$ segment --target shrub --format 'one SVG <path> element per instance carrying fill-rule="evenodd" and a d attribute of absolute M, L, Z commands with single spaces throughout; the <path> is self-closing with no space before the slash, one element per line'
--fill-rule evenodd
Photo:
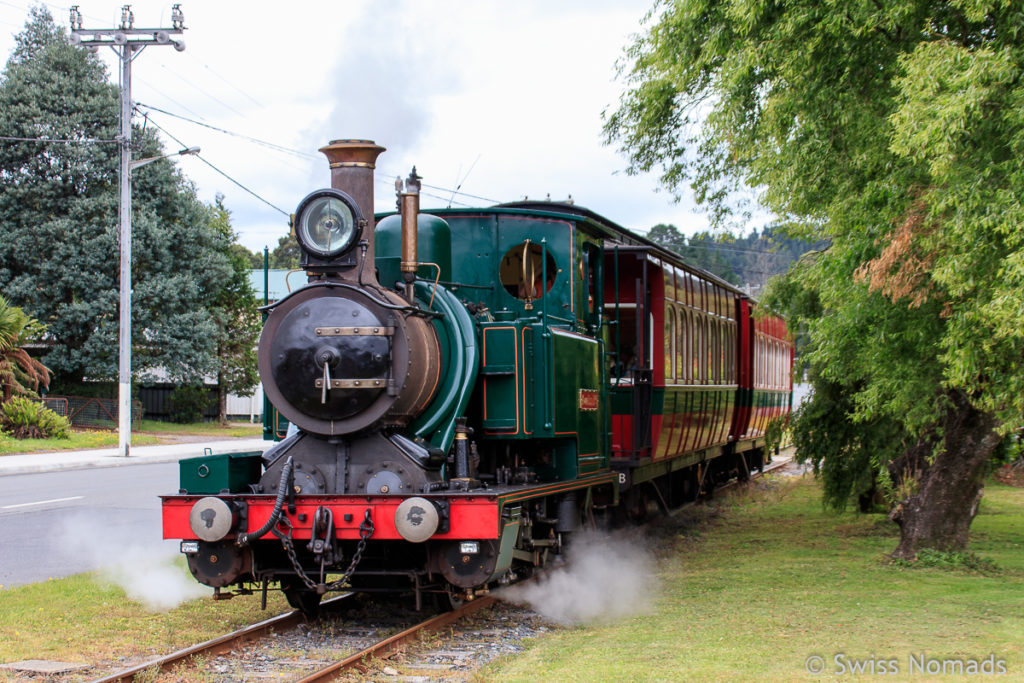
<path fill-rule="evenodd" d="M 68 419 L 45 407 L 42 403 L 23 397 L 14 397 L 0 405 L 0 428 L 15 438 L 19 439 L 34 438 L 56 438 L 65 439 L 69 438 L 71 425 Z"/>
<path fill-rule="evenodd" d="M 170 399 L 170 420 L 177 423 L 187 423 L 198 422 L 203 419 L 203 412 L 211 403 L 211 394 L 205 387 L 193 385 L 179 386 L 171 392 Z"/>

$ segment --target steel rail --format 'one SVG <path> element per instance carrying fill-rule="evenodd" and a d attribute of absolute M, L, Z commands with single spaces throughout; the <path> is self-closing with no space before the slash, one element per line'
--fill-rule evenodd
<path fill-rule="evenodd" d="M 424 632 L 436 631 L 496 602 L 496 598 L 486 595 L 464 604 L 455 610 L 438 615 L 386 639 L 331 665 L 300 679 L 295 683 L 316 683 L 324 681 L 332 681 L 345 674 L 348 669 L 355 668 L 372 658 L 385 659 L 403 649 L 405 645 Z"/>
<path fill-rule="evenodd" d="M 300 610 L 290 612 L 278 615 L 227 634 L 177 651 L 167 655 L 157 657 L 144 663 L 96 680 L 92 683 L 131 683 L 136 675 L 156 666 L 162 671 L 168 670 L 173 665 L 199 655 L 215 655 L 229 651 L 239 644 L 263 637 L 275 629 L 290 628 L 303 622 L 305 618 Z M 321 607 L 330 607 L 350 597 L 352 593 L 348 593 L 323 602 Z"/>

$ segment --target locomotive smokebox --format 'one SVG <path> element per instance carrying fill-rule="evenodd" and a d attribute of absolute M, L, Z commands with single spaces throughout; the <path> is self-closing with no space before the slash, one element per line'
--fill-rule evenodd
<path fill-rule="evenodd" d="M 333 141 L 319 150 L 328 158 L 331 170 L 331 187 L 349 194 L 356 201 L 365 219 L 359 239 L 367 243 L 365 258 L 368 265 L 363 281 L 373 276 L 374 250 L 373 236 L 374 226 L 374 174 L 376 159 L 386 149 L 369 140 L 346 139 Z"/>
<path fill-rule="evenodd" d="M 272 305 L 258 347 L 259 368 L 266 395 L 283 416 L 307 433 L 335 438 L 374 428 L 403 427 L 424 411 L 436 392 L 442 369 L 442 354 L 430 314 L 412 300 L 406 300 L 395 291 L 381 286 L 376 277 L 374 251 L 373 186 L 376 157 L 385 149 L 368 140 L 336 140 L 321 149 L 329 161 L 332 175 L 331 189 L 316 190 L 300 203 L 295 216 L 296 237 L 303 252 L 302 266 L 310 275 L 309 283 Z"/>

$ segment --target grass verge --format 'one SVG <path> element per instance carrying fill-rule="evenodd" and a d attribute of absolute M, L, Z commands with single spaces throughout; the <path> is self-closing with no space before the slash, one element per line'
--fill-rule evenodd
<path fill-rule="evenodd" d="M 262 436 L 262 426 L 258 424 L 236 423 L 221 425 L 215 422 L 187 424 L 179 424 L 142 420 L 132 431 L 132 444 L 136 446 L 166 443 L 182 435 L 215 438 L 257 438 Z M 18 440 L 0 433 L 0 456 L 4 455 L 47 451 L 80 450 L 118 446 L 118 436 L 116 431 L 96 430 L 73 430 L 69 439 L 30 439 Z"/>
<path fill-rule="evenodd" d="M 980 513 L 972 525 L 972 553 L 984 559 L 978 572 L 972 563 L 923 563 L 917 567 L 891 563 L 886 558 L 897 544 L 898 529 L 882 515 L 834 514 L 821 510 L 819 486 L 809 478 L 794 480 L 768 479 L 723 503 L 695 508 L 663 527 L 659 534 L 661 587 L 651 613 L 608 624 L 560 631 L 537 641 L 521 656 L 496 662 L 481 674 L 484 679 L 533 681 L 688 680 L 975 680 L 979 677 L 955 675 L 973 659 L 980 663 L 991 655 L 1004 662 L 1008 680 L 1024 677 L 1024 508 L 1024 490 L 993 483 L 987 487 Z M 697 536 L 692 533 L 694 515 L 704 518 Z"/>
<path fill-rule="evenodd" d="M 0 590 L 3 608 L 0 612 L 0 662 L 6 663 L 30 659 L 48 659 L 104 666 L 107 673 L 160 654 L 165 654 L 289 610 L 279 591 L 268 594 L 268 611 L 261 611 L 259 595 L 237 597 L 229 601 L 214 602 L 209 598 L 190 601 L 165 612 L 152 612 L 127 597 L 125 590 L 93 573 Z M 0 681 L 16 681 L 11 673 L 0 670 Z M 91 680 L 97 677 L 96 670 L 82 673 L 81 680 Z M 179 560 L 178 568 L 189 581 L 194 581 Z"/>
<path fill-rule="evenodd" d="M 240 422 L 222 425 L 217 422 L 205 422 L 182 424 L 146 420 L 142 420 L 138 426 L 134 428 L 138 433 L 158 435 L 186 435 L 215 437 L 248 438 L 262 437 L 263 432 L 262 424 L 256 424 Z"/>

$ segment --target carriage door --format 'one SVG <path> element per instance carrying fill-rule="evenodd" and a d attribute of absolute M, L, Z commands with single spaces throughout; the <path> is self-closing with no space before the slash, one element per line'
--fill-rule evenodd
<path fill-rule="evenodd" d="M 609 371 L 610 393 L 612 397 L 613 447 L 618 457 L 638 458 L 650 455 L 654 349 L 648 254 L 644 248 L 613 246 L 605 250 L 605 288 L 604 307 L 607 324 L 606 344 L 611 362 Z"/>

